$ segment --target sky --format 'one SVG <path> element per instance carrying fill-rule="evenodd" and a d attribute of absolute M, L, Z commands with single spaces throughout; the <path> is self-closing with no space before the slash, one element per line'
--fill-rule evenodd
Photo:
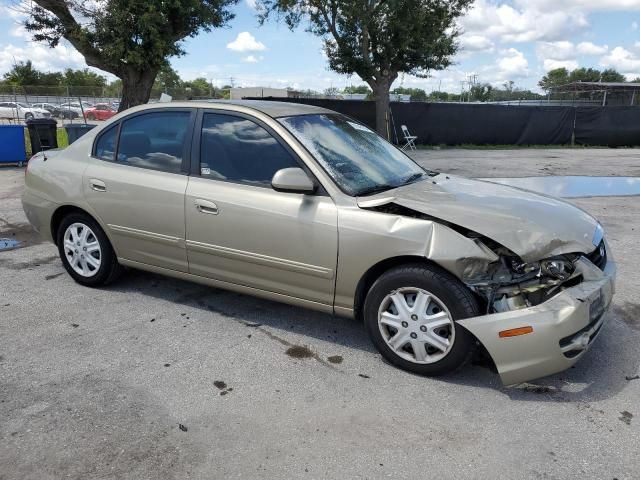
<path fill-rule="evenodd" d="M 512 80 L 518 87 L 538 91 L 537 82 L 548 70 L 559 67 L 571 69 L 578 67 L 614 68 L 632 79 L 640 76 L 640 0 L 476 0 L 471 9 L 459 20 L 460 48 L 452 66 L 443 71 L 432 72 L 428 79 L 402 74 L 392 86 L 419 87 L 429 92 L 437 89 L 460 93 L 462 82 L 475 74 L 478 82 L 499 85 Z M 292 32 L 282 23 L 272 20 L 260 27 L 257 20 L 254 0 L 241 0 L 233 9 L 236 15 L 228 27 L 201 34 L 184 42 L 187 55 L 169 61 L 185 80 L 204 77 L 218 86 L 231 83 L 236 86 L 287 87 L 322 91 L 330 87 L 340 88 L 363 83 L 357 76 L 338 75 L 329 70 L 320 39 L 300 28 Z M 37 68 L 46 71 L 86 67 L 82 56 L 69 45 L 63 43 L 53 50 L 43 44 L 33 43 L 20 23 L 22 19 L 11 0 L 0 0 L 0 74 L 10 70 L 14 62 L 31 60 Z"/>

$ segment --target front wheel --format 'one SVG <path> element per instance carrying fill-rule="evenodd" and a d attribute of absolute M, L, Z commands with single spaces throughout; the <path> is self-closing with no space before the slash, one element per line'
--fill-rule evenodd
<path fill-rule="evenodd" d="M 58 229 L 57 236 L 57 243 L 60 256 L 65 268 L 75 281 L 83 285 L 93 287 L 105 285 L 116 279 L 121 270 L 114 251 L 105 233 L 96 221 L 87 214 L 79 213 L 72 213 L 63 219 Z"/>
<path fill-rule="evenodd" d="M 475 338 L 465 329 L 457 324 L 456 320 L 479 315 L 479 307 L 473 294 L 451 274 L 435 266 L 417 264 L 398 267 L 385 273 L 373 284 L 365 300 L 364 319 L 369 336 L 380 353 L 392 364 L 405 370 L 423 375 L 436 376 L 454 371 L 461 367 L 471 358 L 476 346 Z"/>

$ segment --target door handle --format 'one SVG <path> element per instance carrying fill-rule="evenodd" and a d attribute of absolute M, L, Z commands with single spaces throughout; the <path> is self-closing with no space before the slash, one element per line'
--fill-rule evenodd
<path fill-rule="evenodd" d="M 102 181 L 97 179 L 90 179 L 89 182 L 92 189 L 99 192 L 106 192 L 107 188 L 105 182 Z"/>
<path fill-rule="evenodd" d="M 197 210 L 201 213 L 208 214 L 217 215 L 219 212 L 217 205 L 213 202 L 201 199 L 196 199 L 194 202 Z"/>

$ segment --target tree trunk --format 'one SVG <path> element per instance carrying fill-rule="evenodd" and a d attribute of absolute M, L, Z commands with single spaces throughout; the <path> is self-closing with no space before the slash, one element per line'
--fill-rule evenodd
<path fill-rule="evenodd" d="M 122 83 L 122 96 L 119 108 L 119 112 L 131 107 L 147 103 L 149 100 L 152 88 L 158 71 L 155 69 L 140 71 L 132 70 L 126 72 L 120 76 Z"/>
<path fill-rule="evenodd" d="M 376 129 L 379 134 L 388 140 L 390 139 L 389 118 L 389 91 L 390 85 L 388 81 L 382 80 L 381 82 L 370 86 L 372 87 L 376 105 Z"/>

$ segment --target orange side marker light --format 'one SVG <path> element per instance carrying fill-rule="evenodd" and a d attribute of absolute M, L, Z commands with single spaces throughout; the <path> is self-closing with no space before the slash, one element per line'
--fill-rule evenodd
<path fill-rule="evenodd" d="M 533 333 L 533 327 L 529 326 L 522 327 L 501 331 L 499 333 L 499 338 L 505 338 L 519 336 L 528 334 Z"/>

